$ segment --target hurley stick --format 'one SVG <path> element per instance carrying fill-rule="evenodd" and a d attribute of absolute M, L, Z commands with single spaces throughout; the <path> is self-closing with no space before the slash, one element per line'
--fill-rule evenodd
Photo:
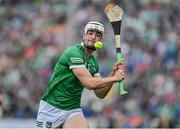
<path fill-rule="evenodd" d="M 112 4 L 108 4 L 105 8 L 104 10 L 113 28 L 115 37 L 116 48 L 117 60 L 119 62 L 121 62 L 122 58 L 121 47 L 121 41 L 120 36 L 121 26 L 121 22 L 123 14 L 123 10 L 117 5 Z M 128 92 L 124 90 L 123 82 L 121 80 L 119 83 L 120 94 L 123 95 L 127 93 L 128 93 Z"/>

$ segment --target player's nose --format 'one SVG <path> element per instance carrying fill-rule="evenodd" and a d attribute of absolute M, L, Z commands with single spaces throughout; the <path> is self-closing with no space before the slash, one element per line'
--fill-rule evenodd
<path fill-rule="evenodd" d="M 96 33 L 93 33 L 92 36 L 93 39 L 97 38 L 96 37 Z"/>

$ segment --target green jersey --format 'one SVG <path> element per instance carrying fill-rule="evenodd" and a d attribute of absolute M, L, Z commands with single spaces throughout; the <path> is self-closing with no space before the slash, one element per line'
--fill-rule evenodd
<path fill-rule="evenodd" d="M 74 68 L 85 67 L 88 69 L 92 76 L 93 76 L 98 73 L 99 69 L 99 65 L 96 59 L 93 55 L 87 58 L 84 53 L 84 47 L 83 43 L 81 43 L 70 47 L 63 52 L 58 61 L 55 67 L 49 84 L 43 96 L 42 95 L 42 100 L 46 101 L 50 104 L 58 108 L 65 110 L 69 110 L 77 108 L 80 108 L 81 99 L 81 95 L 83 91 L 84 87 L 82 84 L 75 75 L 72 70 Z"/>

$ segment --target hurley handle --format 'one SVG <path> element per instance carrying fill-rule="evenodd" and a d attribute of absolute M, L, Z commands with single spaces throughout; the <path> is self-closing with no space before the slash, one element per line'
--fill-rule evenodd
<path fill-rule="evenodd" d="M 121 51 L 120 43 L 121 39 L 120 41 L 120 35 L 115 35 L 116 49 L 117 61 L 120 62 L 121 62 L 123 57 Z M 123 81 L 120 81 L 119 84 L 120 95 L 124 95 L 125 94 L 129 92 L 125 91 L 123 83 Z"/>

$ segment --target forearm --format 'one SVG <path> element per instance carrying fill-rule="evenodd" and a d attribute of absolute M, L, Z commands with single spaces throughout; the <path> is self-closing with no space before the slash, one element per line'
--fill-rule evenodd
<path fill-rule="evenodd" d="M 113 83 L 117 82 L 116 78 L 112 77 L 103 78 L 99 78 L 89 77 L 91 78 L 86 78 L 86 82 L 85 80 L 84 84 L 87 89 L 94 90 L 96 90 L 100 89 L 106 91 L 107 89 L 107 92 L 109 88 L 110 89 Z"/>
<path fill-rule="evenodd" d="M 101 99 L 105 97 L 111 89 L 113 84 L 114 83 L 108 83 L 104 85 L 107 85 L 102 88 L 94 90 L 94 92 L 98 98 L 102 98 Z M 109 77 L 113 76 L 113 72 L 111 71 L 109 75 Z"/>
<path fill-rule="evenodd" d="M 108 83 L 107 85 L 102 88 L 94 90 L 94 92 L 98 98 L 99 98 L 103 99 L 108 93 L 112 87 L 113 83 Z"/>
<path fill-rule="evenodd" d="M 75 68 L 77 69 L 73 69 L 73 71 L 76 76 L 81 82 L 84 86 L 85 87 L 90 90 L 95 90 L 100 89 L 106 87 L 108 87 L 114 83 L 119 81 L 123 79 L 122 76 L 122 72 L 124 71 L 120 70 L 115 72 L 117 73 L 113 75 L 115 76 L 110 76 L 105 78 L 101 78 L 93 77 L 92 76 L 86 68 Z"/>

